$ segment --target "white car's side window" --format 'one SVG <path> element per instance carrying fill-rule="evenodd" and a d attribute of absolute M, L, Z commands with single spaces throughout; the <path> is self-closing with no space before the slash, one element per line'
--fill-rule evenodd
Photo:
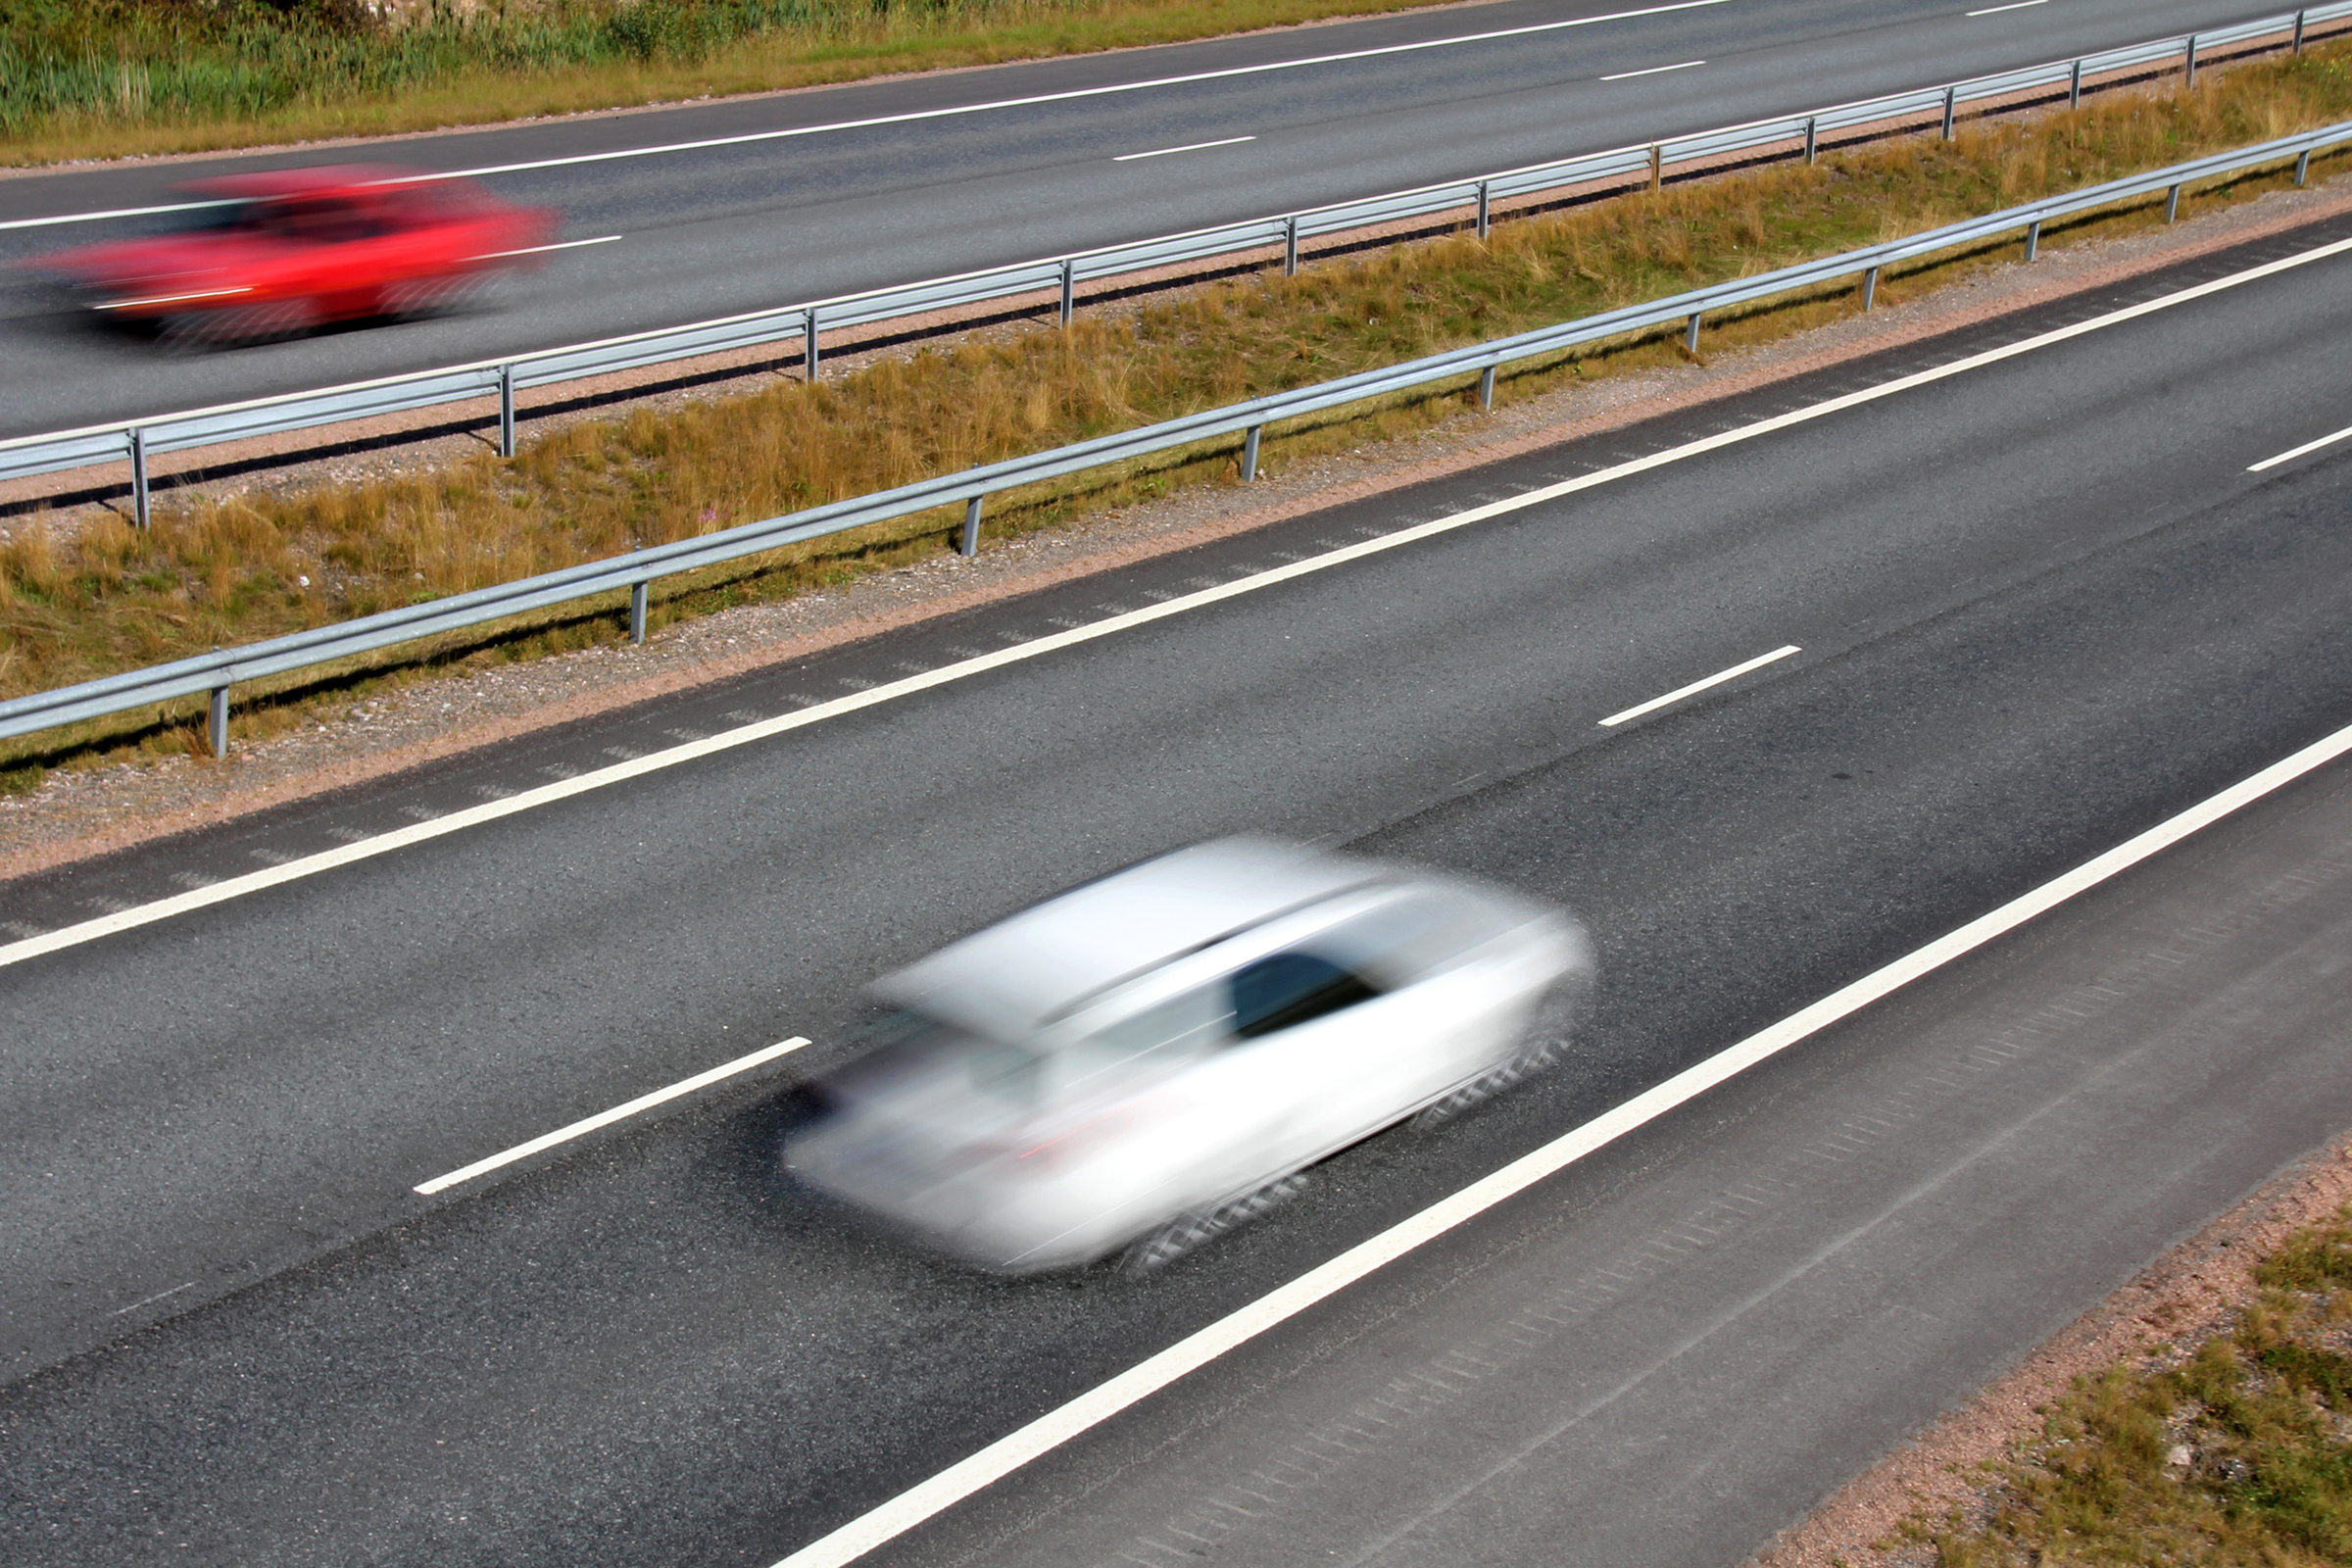
<path fill-rule="evenodd" d="M 1115 1068 L 1172 1063 L 1241 1040 L 1254 1039 L 1338 1011 L 1381 994 L 1382 988 L 1348 965 L 1316 952 L 1292 950 L 1260 957 L 1228 976 L 1178 995 L 1099 1031 L 1080 1047 L 1087 1060 L 1081 1078 Z"/>
<path fill-rule="evenodd" d="M 1380 991 L 1359 975 L 1325 956 L 1310 952 L 1296 951 L 1274 954 L 1245 966 L 1232 977 L 1233 1034 L 1242 1039 L 1257 1038 L 1336 1012 L 1377 996 Z"/>

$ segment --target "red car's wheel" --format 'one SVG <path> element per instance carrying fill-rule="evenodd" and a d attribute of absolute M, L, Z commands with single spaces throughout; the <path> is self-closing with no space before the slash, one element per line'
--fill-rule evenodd
<path fill-rule="evenodd" d="M 456 313 L 472 304 L 488 285 L 488 273 L 466 272 L 411 279 L 390 286 L 384 292 L 383 315 L 399 319 L 410 320 Z"/>
<path fill-rule="evenodd" d="M 194 350 L 264 343 L 297 336 L 317 325 L 320 314 L 316 302 L 308 298 L 290 298 L 166 318 L 159 329 L 159 339 L 170 347 Z"/>

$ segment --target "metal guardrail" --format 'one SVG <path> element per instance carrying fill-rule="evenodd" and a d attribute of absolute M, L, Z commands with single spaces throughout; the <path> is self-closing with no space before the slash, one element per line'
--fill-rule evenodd
<path fill-rule="evenodd" d="M 149 516 L 149 461 L 161 455 L 431 407 L 498 398 L 500 455 L 514 454 L 517 391 L 797 339 L 809 374 L 818 368 L 820 333 L 1058 289 L 1062 321 L 1069 321 L 1080 285 L 1279 247 L 1291 271 L 1305 241 L 1472 208 L 1483 238 L 1495 207 L 1577 187 L 1661 181 L 1675 168 L 1784 147 L 1811 160 L 1820 148 L 1864 127 L 1938 118 L 1945 137 L 1966 106 L 2066 88 L 2072 102 L 2103 80 L 2132 79 L 2178 61 L 2192 84 L 2199 62 L 2267 38 L 2299 52 L 2309 32 L 2352 20 L 2352 0 L 2337 1 L 2255 21 L 1985 76 L 1356 201 L 861 294 L 810 302 L 524 355 L 105 425 L 0 441 L 0 481 L 128 460 L 134 516 L 143 527 Z"/>
<path fill-rule="evenodd" d="M 2298 185 L 2315 151 L 2352 140 L 2352 122 L 2047 198 L 1896 240 L 1594 316 L 1083 442 L 480 590 L 56 690 L 0 702 L 0 739 L 209 692 L 209 731 L 216 756 L 225 753 L 228 693 L 232 685 L 345 659 L 397 644 L 608 593 L 629 592 L 631 640 L 644 638 L 649 583 L 657 578 L 726 564 L 763 551 L 960 502 L 965 508 L 959 550 L 974 553 L 984 499 L 994 493 L 1238 434 L 1246 437 L 1240 464 L 1244 480 L 1254 479 L 1261 434 L 1268 424 L 1475 374 L 1482 404 L 1490 407 L 1499 367 L 1673 322 L 1686 322 L 1686 345 L 1695 349 L 1706 314 L 1860 275 L 1868 310 L 1882 270 L 1893 264 L 2024 231 L 2027 259 L 2033 259 L 2045 222 L 2165 190 L 2168 221 L 2176 213 L 2183 186 L 2293 159 Z"/>

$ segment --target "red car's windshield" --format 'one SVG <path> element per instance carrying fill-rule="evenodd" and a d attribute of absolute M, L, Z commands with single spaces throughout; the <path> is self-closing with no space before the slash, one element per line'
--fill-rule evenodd
<path fill-rule="evenodd" d="M 239 199 L 210 206 L 182 215 L 171 230 L 187 235 L 259 234 L 308 243 L 332 243 L 471 217 L 484 206 L 464 188 L 418 184 Z"/>

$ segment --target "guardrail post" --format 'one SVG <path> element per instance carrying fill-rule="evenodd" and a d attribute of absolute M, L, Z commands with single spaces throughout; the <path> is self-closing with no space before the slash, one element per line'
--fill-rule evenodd
<path fill-rule="evenodd" d="M 1880 270 L 1877 266 L 1866 270 L 1863 289 L 1862 310 L 1866 313 L 1873 309 L 1880 276 Z"/>
<path fill-rule="evenodd" d="M 2069 105 L 2071 109 L 2079 108 L 2082 95 L 2082 62 L 2078 59 L 2073 62 L 2070 80 Z"/>
<path fill-rule="evenodd" d="M 1686 352 L 1695 355 L 1697 347 L 1702 318 L 1702 313 L 1694 312 L 1689 318 L 1685 339 Z"/>
<path fill-rule="evenodd" d="M 1491 219 L 1490 184 L 1484 179 L 1477 182 L 1476 226 L 1477 237 L 1483 240 L 1490 236 Z"/>
<path fill-rule="evenodd" d="M 1957 89 L 1955 85 L 1946 87 L 1944 96 L 1941 130 L 1942 139 L 1949 141 L 1954 139 L 1957 97 Z"/>
<path fill-rule="evenodd" d="M 1253 482 L 1256 476 L 1263 425 L 1251 425 L 1247 429 L 1245 447 L 1241 463 L 1241 477 L 1244 482 Z"/>
<path fill-rule="evenodd" d="M 2299 9 L 2294 17 L 2291 49 L 2293 54 L 2300 55 L 2303 51 L 2306 13 Z"/>
<path fill-rule="evenodd" d="M 1479 395 L 1482 411 L 1492 413 L 1496 375 L 1496 367 L 1490 365 L 1482 369 L 1479 384 Z"/>
<path fill-rule="evenodd" d="M 817 378 L 819 368 L 819 354 L 817 311 L 813 306 L 804 311 L 803 320 L 805 381 L 812 385 Z"/>
<path fill-rule="evenodd" d="M 2196 83 L 2197 50 L 2198 39 L 2197 35 L 2192 34 L 2187 37 L 2184 51 L 2185 71 L 2185 87 L 2193 90 Z"/>
<path fill-rule="evenodd" d="M 133 426 L 127 432 L 128 439 L 134 522 L 137 529 L 144 530 L 150 526 L 149 487 L 143 429 Z"/>
<path fill-rule="evenodd" d="M 497 451 L 500 458 L 513 458 L 515 448 L 515 431 L 514 367 L 510 362 L 499 367 L 499 434 Z"/>
<path fill-rule="evenodd" d="M 2041 228 L 2041 220 L 2035 219 L 2029 225 L 2025 245 L 2025 262 L 2032 263 L 2037 259 L 2038 240 Z"/>
<path fill-rule="evenodd" d="M 1662 144 L 1652 143 L 1649 149 L 1649 178 L 1648 189 L 1654 192 L 1662 189 Z"/>
<path fill-rule="evenodd" d="M 1816 163 L 1818 149 L 1817 119 L 1809 118 L 1805 123 L 1804 144 L 1804 162 L 1810 167 Z"/>
<path fill-rule="evenodd" d="M 642 645 L 646 640 L 650 582 L 645 579 L 631 583 L 630 589 L 629 639 L 632 645 Z"/>
<path fill-rule="evenodd" d="M 1059 324 L 1064 327 L 1070 326 L 1074 317 L 1074 302 L 1075 267 L 1074 260 L 1064 260 L 1060 269 L 1060 290 Z"/>
<path fill-rule="evenodd" d="M 212 754 L 216 760 L 224 759 L 226 754 L 229 687 L 225 684 L 211 689 L 209 696 L 207 729 Z M 217 645 L 214 652 L 220 652 Z"/>
<path fill-rule="evenodd" d="M 2308 168 L 2313 152 L 2307 148 L 2297 158 L 2293 179 L 2293 183 L 2300 188 L 2305 184 Z"/>
<path fill-rule="evenodd" d="M 958 555 L 968 558 L 976 555 L 984 497 L 976 494 L 968 499 L 964 521 L 958 546 Z"/>
<path fill-rule="evenodd" d="M 1286 275 L 1294 275 L 1298 272 L 1298 219 L 1295 216 L 1285 219 L 1285 253 L 1284 270 Z"/>
<path fill-rule="evenodd" d="M 2169 187 L 2165 213 L 2165 223 L 2172 224 L 2177 217 L 2181 187 L 2179 183 Z"/>

